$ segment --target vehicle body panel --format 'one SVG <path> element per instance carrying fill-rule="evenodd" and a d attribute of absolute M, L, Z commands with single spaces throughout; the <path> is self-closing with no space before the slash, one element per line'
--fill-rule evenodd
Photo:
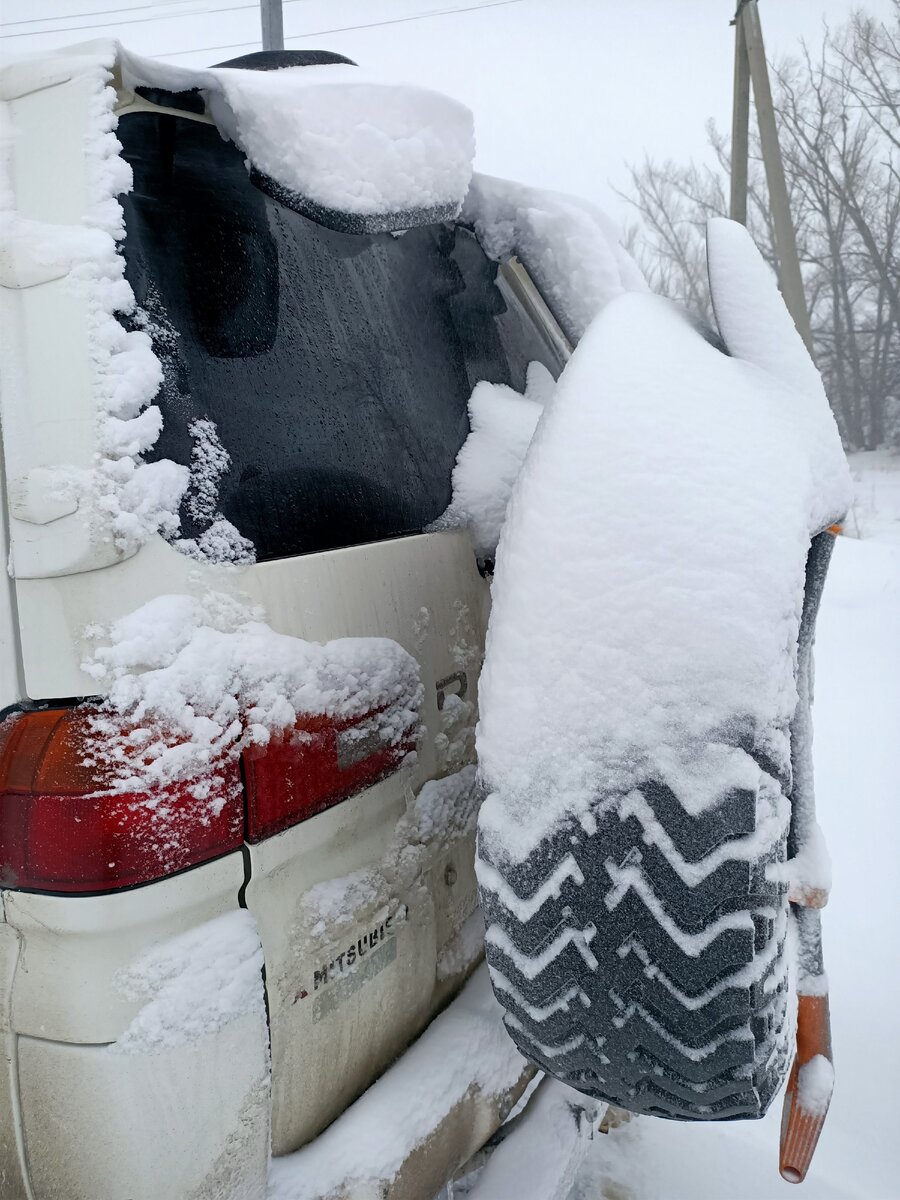
<path fill-rule="evenodd" d="M 18 1039 L 18 1068 L 25 1147 L 33 1193 L 42 1200 L 158 1200 L 164 1195 L 186 1200 L 263 1199 L 268 1151 L 269 1087 L 265 1014 L 261 1011 L 236 1019 L 217 1032 L 189 1043 L 144 1054 L 117 1054 L 102 1046 L 80 1046 L 24 1037 Z"/>
<path fill-rule="evenodd" d="M 19 626 L 14 582 L 7 571 L 1 571 L 0 576 L 0 710 L 17 702 L 26 694 L 21 662 Z M 5 474 L 2 456 L 2 438 L 0 438 L 0 547 L 5 548 L 9 546 Z"/>
<path fill-rule="evenodd" d="M 476 906 L 473 830 L 462 818 L 416 841 L 408 820 L 423 785 L 458 774 L 473 762 L 477 689 L 489 600 L 467 530 L 422 534 L 241 566 L 197 562 L 156 535 L 129 558 L 114 546 L 105 515 L 83 498 L 74 510 L 54 490 L 61 469 L 91 470 L 99 449 L 84 303 L 55 272 L 16 254 L 0 259 L 3 461 L 0 465 L 4 550 L 11 543 L 15 580 L 0 586 L 0 707 L 96 695 L 99 684 L 81 668 L 93 647 L 85 629 L 109 624 L 158 596 L 219 591 L 262 607 L 273 630 L 317 643 L 343 637 L 391 637 L 418 660 L 424 691 L 417 754 L 386 780 L 276 836 L 159 882 L 109 895 L 69 897 L 10 891 L 0 892 L 0 1193 L 11 1200 L 205 1200 L 262 1196 L 269 1140 L 276 1155 L 305 1144 L 378 1078 L 456 993 L 479 952 L 451 953 Z M 123 993 L 119 975 L 149 948 L 241 906 L 254 915 L 263 947 L 268 1010 L 240 1017 L 217 1033 L 151 1055 L 111 1052 L 145 1001 Z M 71 73 L 66 52 L 4 75 L 5 98 L 17 126 L 12 177 L 20 215 L 55 225 L 82 225 L 87 204 L 83 135 L 92 117 L 90 89 Z M 505 1100 L 474 1093 L 446 1128 L 438 1163 L 459 1163 L 503 1116 Z M 504 269 L 497 284 L 507 306 L 520 305 L 558 358 L 562 339 L 539 297 L 521 298 L 530 281 Z M 309 891 L 324 886 L 335 903 L 318 908 Z M 424 1177 L 413 1163 L 405 1187 Z"/>
<path fill-rule="evenodd" d="M 86 336 L 86 311 L 82 299 L 68 284 L 61 267 L 30 254 L 27 241 L 13 238 L 0 262 L 0 349 L 3 361 L 3 387 L 0 393 L 13 560 L 17 578 L 95 568 L 122 558 L 98 515 L 84 504 L 61 512 L 52 499 L 60 467 L 91 470 L 96 449 L 97 423 L 93 399 L 93 377 Z M 64 61 L 56 81 L 47 86 L 46 73 L 6 68 L 4 96 L 17 137 L 11 140 L 9 174 L 19 216 L 54 227 L 84 226 L 89 208 L 85 134 L 90 125 L 93 86 L 84 75 L 67 78 Z M 53 353 L 47 353 L 47 329 L 53 329 Z"/>
<path fill-rule="evenodd" d="M 67 897 L 17 891 L 1 892 L 7 926 L 18 933 L 24 948 L 13 980 L 11 1000 L 11 1027 L 16 1035 L 85 1044 L 105 1044 L 118 1039 L 146 1001 L 126 995 L 117 984 L 117 976 L 148 948 L 234 909 L 244 880 L 243 856 L 239 851 L 156 883 L 108 895 Z"/>

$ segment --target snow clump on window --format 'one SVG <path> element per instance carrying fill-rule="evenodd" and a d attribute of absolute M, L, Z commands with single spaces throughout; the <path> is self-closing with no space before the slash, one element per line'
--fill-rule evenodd
<path fill-rule="evenodd" d="M 555 381 L 542 363 L 536 361 L 529 364 L 524 395 L 505 385 L 481 381 L 474 389 L 468 405 L 471 431 L 459 452 L 452 476 L 453 492 L 450 507 L 427 531 L 461 527 L 470 527 L 478 557 L 483 561 L 492 559 L 495 554 L 510 495 L 546 400 L 552 393 Z"/>

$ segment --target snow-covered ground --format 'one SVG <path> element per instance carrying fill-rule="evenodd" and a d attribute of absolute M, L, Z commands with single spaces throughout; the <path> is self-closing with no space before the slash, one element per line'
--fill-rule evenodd
<path fill-rule="evenodd" d="M 898 982 L 896 917 L 900 904 L 898 781 L 900 774 L 900 458 L 876 452 L 851 456 L 857 499 L 848 527 L 857 519 L 862 539 L 840 538 L 833 559 L 818 625 L 815 746 L 818 816 L 828 839 L 834 870 L 832 899 L 824 914 L 825 957 L 830 983 L 836 1078 L 834 1098 L 811 1171 L 798 1196 L 802 1200 L 892 1200 L 900 1194 L 900 1152 L 895 1128 L 900 1104 L 900 1046 L 895 1017 Z M 793 1193 L 777 1174 L 780 1099 L 760 1124 L 687 1125 L 641 1117 L 595 1140 L 571 1200 L 777 1200 Z"/>
<path fill-rule="evenodd" d="M 871 539 L 900 546 L 900 454 L 883 451 L 850 453 L 849 460 L 854 479 L 854 500 L 846 522 L 847 533 L 852 537 Z"/>

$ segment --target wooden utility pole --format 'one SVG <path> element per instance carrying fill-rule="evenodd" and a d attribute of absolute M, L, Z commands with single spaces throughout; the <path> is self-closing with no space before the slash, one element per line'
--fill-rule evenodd
<path fill-rule="evenodd" d="M 750 85 L 752 85 L 769 196 L 781 293 L 796 327 L 812 357 L 812 337 L 777 130 L 757 0 L 739 0 L 735 18 L 735 57 L 731 163 L 730 216 L 745 225 L 747 219 Z M 785 1096 L 780 1143 L 780 1172 L 787 1181 L 798 1184 L 805 1177 L 828 1109 L 814 1111 L 803 1098 L 799 1071 L 817 1055 L 832 1061 L 828 996 L 811 989 L 798 997 L 796 1053 Z M 813 539 L 807 564 L 807 583 L 800 643 L 799 685 L 801 697 L 792 727 L 795 742 L 808 714 L 813 624 L 834 538 L 830 529 Z M 824 979 L 821 949 L 821 924 L 818 909 L 828 896 L 817 888 L 792 890 L 788 897 L 798 930 L 798 957 L 809 978 Z M 789 844 L 793 856 L 805 844 L 815 820 L 815 802 L 810 786 L 800 788 L 804 772 L 796 773 Z"/>
<path fill-rule="evenodd" d="M 785 303 L 808 349 L 812 354 L 812 337 L 778 136 L 757 0 L 740 0 L 734 20 L 735 33 L 734 109 L 733 113 L 730 212 L 731 218 L 746 225 L 748 180 L 750 82 L 753 91 L 773 223 L 780 286 Z"/>
<path fill-rule="evenodd" d="M 260 0 L 260 9 L 263 50 L 284 50 L 282 0 Z"/>
<path fill-rule="evenodd" d="M 747 218 L 748 163 L 749 155 L 750 73 L 746 50 L 746 42 L 742 21 L 738 15 L 735 19 L 735 43 L 734 88 L 731 155 L 730 217 L 746 226 Z"/>

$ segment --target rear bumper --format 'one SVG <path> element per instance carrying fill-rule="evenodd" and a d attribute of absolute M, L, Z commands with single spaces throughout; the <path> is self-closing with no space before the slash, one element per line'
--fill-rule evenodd
<path fill-rule="evenodd" d="M 81 1046 L 18 1036 L 15 1040 L 12 1084 L 18 1087 L 17 1105 L 19 1160 L 10 1175 L 20 1181 L 1 1193 L 7 1200 L 159 1200 L 163 1196 L 184 1200 L 264 1200 L 269 1136 L 270 1095 L 265 1021 L 248 1014 L 208 1038 L 151 1054 L 118 1054 L 103 1046 Z"/>
<path fill-rule="evenodd" d="M 318 1138 L 298 1151 L 271 1161 L 268 1200 L 398 1200 L 418 1200 L 435 1195 L 449 1178 L 490 1138 L 515 1105 L 535 1071 L 520 1055 L 502 1025 L 502 1011 L 493 997 L 485 963 L 480 966 L 454 1001 L 429 1026 L 404 1055 Z"/>
<path fill-rule="evenodd" d="M 106 1045 L 77 1045 L 6 1033 L 7 1056 L 0 1084 L 0 1193 L 4 1200 L 225 1200 L 318 1200 L 324 1193 L 339 1200 L 417 1200 L 435 1194 L 449 1177 L 478 1150 L 506 1118 L 534 1073 L 507 1036 L 483 964 L 458 996 L 407 1051 L 373 1086 L 318 1138 L 298 1152 L 268 1162 L 271 1101 L 266 1026 L 262 1014 L 248 1014 L 195 1043 L 146 1054 L 113 1053 Z"/>
<path fill-rule="evenodd" d="M 4 919 L 0 919 L 0 1179 L 1 1200 L 202 1200 L 260 1200 L 264 1196 L 271 1110 L 268 1033 L 263 1002 L 212 1031 L 169 1045 L 163 1036 L 158 1045 L 128 1052 L 110 1047 L 145 1006 L 147 995 L 126 995 L 115 981 L 146 948 L 232 912 L 243 877 L 242 856 L 237 853 L 141 889 L 106 896 L 69 898 L 17 892 L 0 892 Z"/>

